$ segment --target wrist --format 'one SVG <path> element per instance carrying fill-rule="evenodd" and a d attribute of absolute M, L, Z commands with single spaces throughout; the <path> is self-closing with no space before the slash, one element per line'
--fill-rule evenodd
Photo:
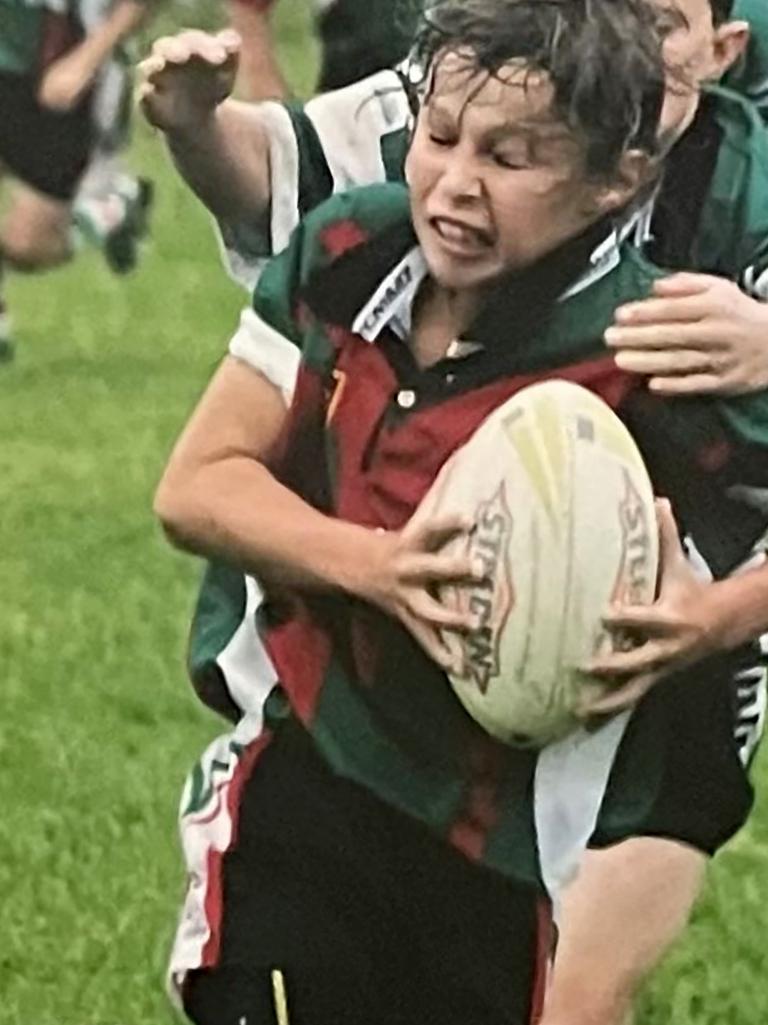
<path fill-rule="evenodd" d="M 383 541 L 383 532 L 333 519 L 333 543 L 319 548 L 316 570 L 319 577 L 330 587 L 362 600 L 376 601 L 372 581 L 376 579 Z"/>
<path fill-rule="evenodd" d="M 768 567 L 739 574 L 711 584 L 709 589 L 711 633 L 716 651 L 730 651 L 755 640 L 768 629 Z"/>
<path fill-rule="evenodd" d="M 170 149 L 174 152 L 184 153 L 193 150 L 207 149 L 215 145 L 219 129 L 219 105 L 204 108 L 191 106 L 186 111 L 178 110 L 171 123 L 166 124 L 163 129 Z"/>

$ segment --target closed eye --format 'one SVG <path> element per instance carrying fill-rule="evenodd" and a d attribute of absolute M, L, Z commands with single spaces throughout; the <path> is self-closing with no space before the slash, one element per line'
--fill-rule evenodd
<path fill-rule="evenodd" d="M 430 133 L 429 138 L 430 142 L 441 147 L 448 147 L 453 145 L 455 140 L 453 138 Z"/>
<path fill-rule="evenodd" d="M 530 163 L 520 157 L 515 155 L 496 152 L 492 154 L 492 158 L 497 165 L 503 168 L 511 170 L 522 170 L 530 167 Z"/>

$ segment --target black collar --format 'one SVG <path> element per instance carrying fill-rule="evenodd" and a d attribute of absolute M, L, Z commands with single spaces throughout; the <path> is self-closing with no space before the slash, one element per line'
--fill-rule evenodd
<path fill-rule="evenodd" d="M 521 272 L 510 274 L 496 284 L 465 338 L 490 350 L 502 346 L 508 350 L 510 337 L 542 333 L 556 304 L 588 271 L 595 251 L 614 234 L 612 219 L 604 218 Z M 385 279 L 418 243 L 409 218 L 399 222 L 343 254 L 326 267 L 315 272 L 303 289 L 301 297 L 313 313 L 323 322 L 351 329 L 360 311 Z"/>

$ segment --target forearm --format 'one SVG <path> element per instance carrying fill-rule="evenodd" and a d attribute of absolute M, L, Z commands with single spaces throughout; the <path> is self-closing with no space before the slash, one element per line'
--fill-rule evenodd
<path fill-rule="evenodd" d="M 131 0 L 118 0 L 105 20 L 96 28 L 92 30 L 74 52 L 94 76 L 116 47 L 138 29 L 147 16 L 147 4 Z"/>
<path fill-rule="evenodd" d="M 768 564 L 728 578 L 711 585 L 717 600 L 723 610 L 722 619 L 724 623 L 722 648 L 726 650 L 733 649 L 768 632 Z"/>
<path fill-rule="evenodd" d="M 180 174 L 202 202 L 217 219 L 259 223 L 269 216 L 271 192 L 268 136 L 262 124 L 257 106 L 226 98 L 205 121 L 166 133 L 167 144 Z"/>
<path fill-rule="evenodd" d="M 370 562 L 374 534 L 371 530 L 323 515 L 277 481 L 265 466 L 253 459 L 238 455 L 201 467 L 191 476 L 181 479 L 166 475 L 157 492 L 155 510 L 171 542 L 180 548 L 208 558 L 220 559 L 273 584 L 315 590 L 337 589 L 354 594 L 360 594 L 360 568 Z"/>

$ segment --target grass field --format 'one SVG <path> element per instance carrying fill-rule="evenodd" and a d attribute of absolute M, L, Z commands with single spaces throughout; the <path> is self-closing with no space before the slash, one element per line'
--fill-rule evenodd
<path fill-rule="evenodd" d="M 186 768 L 221 725 L 195 703 L 185 680 L 181 657 L 199 566 L 165 547 L 150 514 L 151 493 L 175 434 L 222 352 L 242 297 L 223 274 L 207 218 L 174 176 L 156 139 L 142 128 L 136 140 L 136 162 L 158 182 L 154 240 L 139 271 L 127 281 L 114 280 L 91 253 L 45 279 L 13 280 L 8 293 L 21 347 L 16 364 L 0 369 L 0 477 L 3 483 L 0 510 L 0 809 L 0 1025 L 167 1025 L 175 1019 L 163 991 L 163 971 L 183 884 L 175 836 L 176 803 Z M 746 831 L 716 860 L 707 894 L 683 943 L 660 971 L 642 1002 L 641 1025 L 764 1025 L 768 1020 L 768 955 L 763 941 L 768 929 L 768 806 L 761 804 Z M 302 0 L 282 4 L 281 38 L 299 88 L 311 81 L 311 60 L 301 42 Z M 768 773 L 764 759 L 756 771 L 757 782 Z"/>

